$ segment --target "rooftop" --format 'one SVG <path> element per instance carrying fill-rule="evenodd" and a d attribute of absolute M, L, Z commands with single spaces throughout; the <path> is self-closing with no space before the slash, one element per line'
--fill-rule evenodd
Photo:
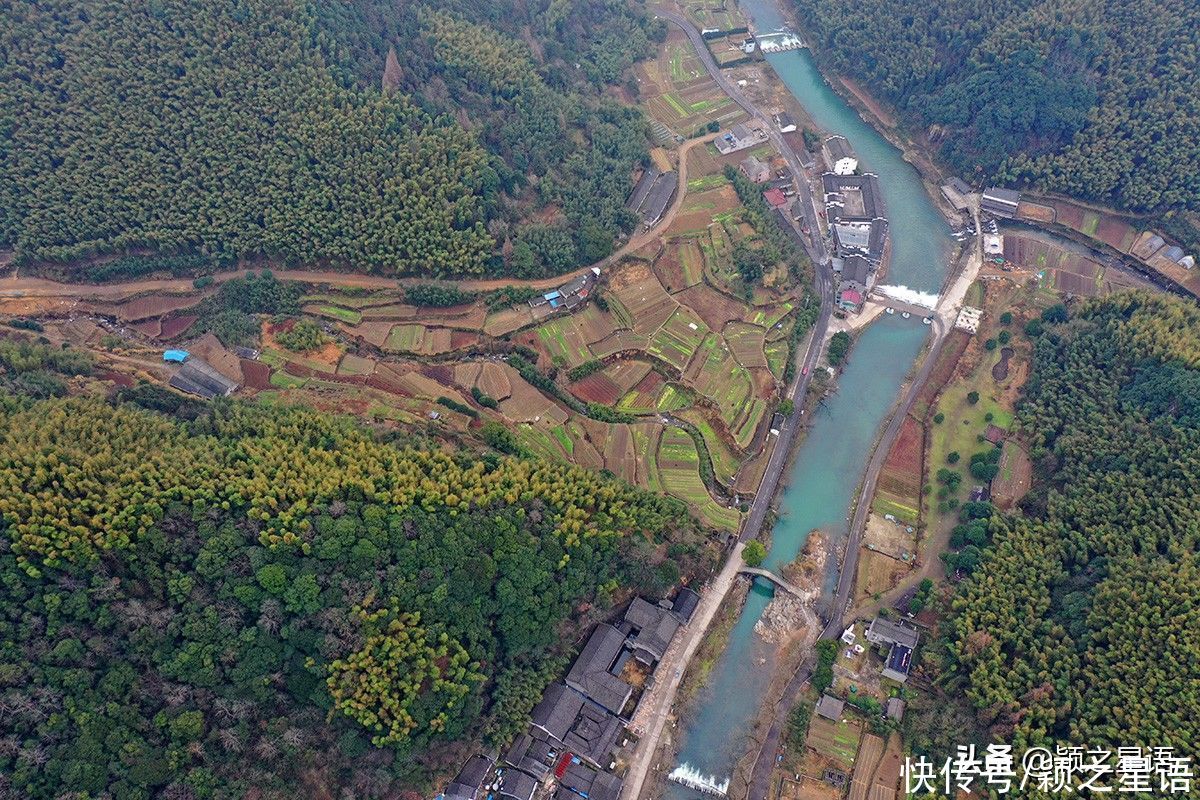
<path fill-rule="evenodd" d="M 919 640 L 919 636 L 916 630 L 898 624 L 877 616 L 871 623 L 865 635 L 868 640 L 874 643 L 901 644 L 911 649 L 916 647 Z"/>
<path fill-rule="evenodd" d="M 558 741 L 563 742 L 568 732 L 574 723 L 585 701 L 582 695 L 570 689 L 564 684 L 555 682 L 548 687 L 541 700 L 533 710 L 531 717 L 532 725 Z"/>
<path fill-rule="evenodd" d="M 677 594 L 672 606 L 672 612 L 680 619 L 681 623 L 685 624 L 689 621 L 697 606 L 700 598 L 699 594 L 687 587 L 682 587 Z"/>
<path fill-rule="evenodd" d="M 835 162 L 845 158 L 858 159 L 846 138 L 839 135 L 835 135 L 827 138 L 824 144 L 832 160 Z"/>
<path fill-rule="evenodd" d="M 907 675 L 911 665 L 912 649 L 902 644 L 896 643 L 892 647 L 889 653 L 886 669 L 902 674 Z"/>
<path fill-rule="evenodd" d="M 506 769 L 501 780 L 500 795 L 513 800 L 531 800 L 538 786 L 538 782 L 531 776 L 515 768 Z"/>
<path fill-rule="evenodd" d="M 784 207 L 787 203 L 787 199 L 782 190 L 778 188 L 772 188 L 763 193 L 764 198 L 770 206 L 777 208 Z"/>
<path fill-rule="evenodd" d="M 630 646 L 646 651 L 656 660 L 661 659 L 680 624 L 679 620 L 666 608 L 652 604 L 640 597 L 635 597 L 625 615 L 624 619 L 632 625 L 636 632 L 630 637 Z"/>
<path fill-rule="evenodd" d="M 840 720 L 844 709 L 844 701 L 825 693 L 819 700 L 816 705 L 815 710 L 818 715 L 834 721 Z"/>
<path fill-rule="evenodd" d="M 1002 203 L 1015 206 L 1019 203 L 1021 197 L 1021 193 L 1017 191 L 995 187 L 989 187 L 983 191 L 983 201 L 992 200 Z"/>
<path fill-rule="evenodd" d="M 822 178 L 828 217 L 831 224 L 840 221 L 856 221 L 867 222 L 883 217 L 882 196 L 879 188 L 878 179 L 874 174 L 841 176 L 833 173 L 825 173 Z"/>
<path fill-rule="evenodd" d="M 853 281 L 866 286 L 870 273 L 870 264 L 865 258 L 856 255 L 846 258 L 843 263 L 842 279 L 848 281 Z"/>
<path fill-rule="evenodd" d="M 632 691 L 632 687 L 611 672 L 624 648 L 625 635 L 609 624 L 600 624 L 590 637 L 567 675 L 566 684 L 615 714 L 620 714 Z"/>

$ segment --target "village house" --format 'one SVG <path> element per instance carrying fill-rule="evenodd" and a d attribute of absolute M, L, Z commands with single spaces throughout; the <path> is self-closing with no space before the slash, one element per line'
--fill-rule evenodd
<path fill-rule="evenodd" d="M 734 125 L 729 132 L 718 136 L 713 140 L 716 147 L 721 154 L 729 154 L 761 144 L 768 140 L 768 133 L 756 121 L 751 121 Z"/>
<path fill-rule="evenodd" d="M 481 791 L 486 788 L 490 789 L 496 777 L 493 760 L 484 755 L 473 755 L 464 765 L 444 793 L 445 800 L 482 800 L 488 792 Z"/>
<path fill-rule="evenodd" d="M 779 131 L 783 133 L 789 133 L 797 130 L 797 126 L 795 122 L 787 112 L 782 111 L 774 115 L 774 120 Z"/>
<path fill-rule="evenodd" d="M 822 185 L 824 193 L 827 217 L 831 225 L 843 222 L 856 222 L 869 223 L 878 218 L 884 218 L 882 196 L 877 176 L 873 174 L 840 176 L 833 173 L 825 173 L 822 177 Z"/>
<path fill-rule="evenodd" d="M 1007 219 L 1015 217 L 1021 197 L 1020 192 L 996 187 L 989 187 L 983 191 L 981 203 L 982 210 L 995 216 Z"/>
<path fill-rule="evenodd" d="M 858 167 L 858 159 L 846 138 L 839 135 L 832 135 L 825 140 L 822 147 L 824 157 L 831 171 L 837 175 L 853 175 Z"/>
<path fill-rule="evenodd" d="M 870 642 L 887 650 L 883 672 L 882 676 L 902 683 L 907 680 L 911 665 L 912 655 L 919 641 L 918 631 L 876 616 L 865 633 L 865 638 Z"/>
<path fill-rule="evenodd" d="M 885 255 L 888 230 L 888 221 L 880 217 L 867 222 L 839 222 L 830 226 L 836 254 L 841 257 L 861 256 L 874 266 L 879 266 Z"/>
<path fill-rule="evenodd" d="M 771 175 L 769 165 L 752 154 L 741 161 L 740 167 L 743 173 L 754 183 L 762 183 L 769 180 Z"/>
<path fill-rule="evenodd" d="M 837 722 L 841 719 L 844 709 L 845 701 L 828 694 L 823 694 L 816 704 L 815 710 L 818 716 Z"/>

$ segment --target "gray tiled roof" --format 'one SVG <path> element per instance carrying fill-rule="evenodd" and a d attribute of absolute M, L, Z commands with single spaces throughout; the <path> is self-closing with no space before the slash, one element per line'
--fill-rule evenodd
<path fill-rule="evenodd" d="M 903 626 L 878 616 L 872 622 L 866 632 L 866 638 L 873 643 L 898 643 L 910 648 L 915 648 L 919 640 L 919 636 L 916 630 Z"/>
<path fill-rule="evenodd" d="M 596 705 L 586 702 L 581 709 L 578 717 L 563 741 L 566 748 L 592 763 L 602 767 L 606 766 L 621 728 L 621 723 L 615 716 Z"/>
<path fill-rule="evenodd" d="M 530 800 L 537 789 L 538 783 L 533 777 L 515 768 L 505 770 L 501 783 L 500 792 L 501 796 L 515 800 Z"/>
<path fill-rule="evenodd" d="M 672 612 L 685 624 L 689 621 L 699 602 L 700 597 L 698 593 L 691 589 L 686 587 L 682 587 L 676 596 L 672 606 Z"/>
<path fill-rule="evenodd" d="M 573 724 L 584 702 L 584 697 L 561 683 L 553 683 L 546 691 L 542 699 L 533 710 L 531 721 L 534 726 L 543 730 L 557 741 L 562 742 Z"/>
<path fill-rule="evenodd" d="M 566 682 L 568 686 L 580 692 L 601 706 L 617 714 L 621 712 L 632 691 L 631 686 L 609 671 L 613 666 L 624 647 L 625 635 L 608 624 L 600 624 L 592 634 L 567 675 Z"/>
<path fill-rule="evenodd" d="M 817 703 L 815 710 L 818 715 L 833 720 L 839 720 L 843 712 L 845 703 L 840 699 L 824 693 Z"/>
<path fill-rule="evenodd" d="M 653 656 L 656 660 L 661 659 L 680 624 L 678 619 L 668 609 L 652 604 L 640 597 L 635 597 L 625 615 L 625 620 L 633 626 L 637 633 L 630 640 L 631 646 L 645 651 Z"/>
<path fill-rule="evenodd" d="M 836 135 L 830 137 L 824 142 L 830 156 L 835 162 L 844 158 L 858 159 L 845 136 Z"/>

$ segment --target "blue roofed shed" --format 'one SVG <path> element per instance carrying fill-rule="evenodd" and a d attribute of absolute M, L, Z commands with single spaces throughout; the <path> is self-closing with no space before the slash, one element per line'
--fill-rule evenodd
<path fill-rule="evenodd" d="M 163 353 L 163 359 L 167 362 L 182 363 L 188 359 L 189 355 L 188 351 L 178 350 L 168 350 Z"/>

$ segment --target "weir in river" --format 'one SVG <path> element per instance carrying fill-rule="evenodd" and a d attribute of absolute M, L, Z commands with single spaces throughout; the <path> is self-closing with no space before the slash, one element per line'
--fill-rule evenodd
<path fill-rule="evenodd" d="M 849 506 L 862 477 L 874 441 L 931 328 L 886 314 L 860 334 L 834 394 L 809 416 L 809 428 L 792 464 L 765 567 L 777 573 L 801 551 L 810 532 L 819 528 L 829 536 L 834 547 L 843 548 L 848 531 Z M 825 130 L 846 136 L 859 156 L 861 169 L 878 174 L 888 211 L 892 253 L 887 282 L 935 298 L 947 271 L 951 244 L 949 227 L 935 208 L 914 168 L 822 79 L 807 48 L 767 54 L 767 60 L 814 121 Z M 676 771 L 684 769 L 725 787 L 737 760 L 753 749 L 748 738 L 772 675 L 774 649 L 757 639 L 752 629 L 774 593 L 768 582 L 756 579 L 723 653 L 695 701 L 690 718 L 680 724 L 682 740 Z M 785 22 L 773 0 L 741 0 L 740 6 L 759 30 L 779 30 Z M 669 800 L 694 800 L 701 789 L 672 779 L 666 792 Z M 831 595 L 837 580 L 837 558 L 830 558 L 825 595 Z"/>

